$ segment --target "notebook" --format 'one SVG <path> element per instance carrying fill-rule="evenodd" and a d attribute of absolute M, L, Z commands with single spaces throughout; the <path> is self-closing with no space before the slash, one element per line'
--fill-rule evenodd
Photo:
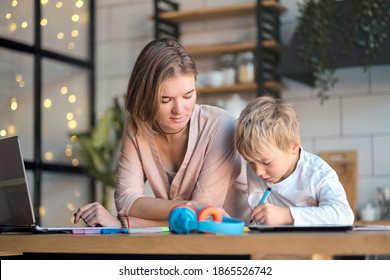
<path fill-rule="evenodd" d="M 11 232 L 49 233 L 71 233 L 76 234 L 97 233 L 101 233 L 102 229 L 111 230 L 115 230 L 119 228 L 103 227 L 42 227 L 36 224 L 36 222 L 30 195 L 23 159 L 18 136 L 14 136 L 8 138 L 0 139 L 0 233 Z"/>
<path fill-rule="evenodd" d="M 311 225 L 305 226 L 283 225 L 278 226 L 262 225 L 249 225 L 249 227 L 250 231 L 257 232 L 333 232 L 348 231 L 353 229 L 353 225 L 331 225 L 327 224 L 325 225 Z"/>

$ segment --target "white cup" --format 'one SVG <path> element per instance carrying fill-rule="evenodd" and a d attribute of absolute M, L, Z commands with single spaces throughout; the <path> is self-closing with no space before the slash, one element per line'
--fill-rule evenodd
<path fill-rule="evenodd" d="M 360 211 L 361 220 L 364 221 L 373 221 L 377 220 L 377 218 L 378 208 L 374 207 L 369 203 Z"/>
<path fill-rule="evenodd" d="M 224 76 L 223 72 L 219 71 L 212 71 L 207 73 L 208 79 L 207 79 L 210 86 L 216 87 L 221 86 L 224 84 Z"/>

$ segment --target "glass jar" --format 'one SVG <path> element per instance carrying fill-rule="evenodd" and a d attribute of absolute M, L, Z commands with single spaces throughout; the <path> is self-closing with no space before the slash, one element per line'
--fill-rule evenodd
<path fill-rule="evenodd" d="M 232 54 L 225 54 L 220 57 L 220 65 L 224 78 L 224 85 L 230 85 L 235 84 L 236 78 L 236 69 L 235 56 Z"/>
<path fill-rule="evenodd" d="M 248 52 L 244 52 L 239 54 L 237 58 L 238 72 L 238 82 L 241 83 L 250 83 L 255 81 L 255 80 L 254 57 L 253 52 L 249 51 Z"/>

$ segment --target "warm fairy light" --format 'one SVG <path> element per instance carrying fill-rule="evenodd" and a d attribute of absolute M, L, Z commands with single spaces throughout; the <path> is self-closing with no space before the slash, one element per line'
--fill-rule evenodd
<path fill-rule="evenodd" d="M 78 189 L 77 189 L 73 191 L 73 195 L 76 197 L 81 197 L 81 191 Z"/>
<path fill-rule="evenodd" d="M 16 23 L 10 23 L 9 26 L 9 31 L 12 32 L 16 31 L 17 27 Z"/>
<path fill-rule="evenodd" d="M 75 129 L 77 126 L 77 122 L 74 120 L 72 120 L 68 122 L 68 128 L 71 129 Z"/>
<path fill-rule="evenodd" d="M 24 81 L 20 81 L 18 84 L 20 88 L 23 88 L 25 86 L 25 82 Z"/>
<path fill-rule="evenodd" d="M 75 103 L 77 99 L 75 95 L 70 95 L 68 98 L 68 102 L 73 104 L 74 103 Z"/>
<path fill-rule="evenodd" d="M 75 5 L 77 8 L 81 8 L 83 5 L 85 3 L 81 0 L 77 0 L 79 1 L 76 1 Z"/>
<path fill-rule="evenodd" d="M 45 99 L 43 102 L 43 106 L 46 108 L 50 108 L 52 105 L 52 101 L 49 99 Z"/>
<path fill-rule="evenodd" d="M 79 160 L 77 159 L 72 159 L 71 163 L 73 167 L 74 166 L 79 166 Z"/>
<path fill-rule="evenodd" d="M 42 18 L 40 22 L 41 26 L 46 26 L 48 22 L 48 20 L 44 18 L 43 19 Z"/>
<path fill-rule="evenodd" d="M 41 4 L 44 5 L 48 4 L 49 0 L 41 0 Z"/>
<path fill-rule="evenodd" d="M 74 114 L 71 112 L 70 112 L 66 114 L 66 119 L 68 120 L 72 120 L 74 118 Z"/>
<path fill-rule="evenodd" d="M 0 136 L 2 136 L 2 137 L 7 135 L 7 133 L 5 129 L 1 129 L 0 132 Z"/>
<path fill-rule="evenodd" d="M 74 212 L 75 210 L 75 206 L 72 202 L 68 201 L 67 203 L 66 201 L 66 206 L 69 211 Z"/>
<path fill-rule="evenodd" d="M 61 40 L 64 39 L 65 36 L 63 32 L 59 32 L 57 35 L 57 39 Z"/>
<path fill-rule="evenodd" d="M 47 161 L 49 161 L 53 160 L 54 156 L 53 152 L 49 151 L 45 153 L 44 156 Z"/>
<path fill-rule="evenodd" d="M 56 4 L 56 8 L 62 8 L 63 4 L 61 1 L 58 1 Z"/>
<path fill-rule="evenodd" d="M 39 214 L 42 218 L 43 217 L 46 215 L 46 208 L 42 206 L 40 207 L 39 208 Z"/>
<path fill-rule="evenodd" d="M 80 116 L 83 115 L 84 111 L 81 107 L 77 107 L 74 111 L 76 115 Z"/>
<path fill-rule="evenodd" d="M 20 74 L 16 74 L 15 79 L 16 82 L 19 82 L 23 80 L 23 76 Z"/>
<path fill-rule="evenodd" d="M 72 15 L 71 19 L 74 23 L 75 22 L 79 21 L 80 17 L 78 14 L 73 14 L 75 15 Z"/>
<path fill-rule="evenodd" d="M 68 93 L 68 89 L 65 85 L 63 88 L 62 86 L 60 90 L 61 94 L 67 94 Z"/>
<path fill-rule="evenodd" d="M 12 18 L 12 14 L 10 13 L 6 13 L 5 16 L 6 19 L 11 19 Z"/>
<path fill-rule="evenodd" d="M 74 42 L 70 42 L 67 46 L 68 49 L 71 50 L 75 48 L 75 43 Z"/>
<path fill-rule="evenodd" d="M 71 142 L 76 142 L 78 139 L 77 135 L 72 135 L 70 138 Z"/>
<path fill-rule="evenodd" d="M 13 0 L 11 3 L 12 8 L 13 7 L 16 7 L 18 5 L 18 1 L 17 0 Z"/>
<path fill-rule="evenodd" d="M 79 35 L 79 31 L 76 29 L 75 29 L 71 31 L 71 36 L 73 37 L 77 37 Z"/>
<path fill-rule="evenodd" d="M 66 145 L 65 151 L 65 155 L 68 157 L 72 156 L 73 152 L 72 147 L 69 143 L 68 145 Z"/>
<path fill-rule="evenodd" d="M 17 99 L 16 98 L 12 98 L 11 101 L 10 105 L 10 109 L 13 111 L 16 111 L 18 107 Z"/>
<path fill-rule="evenodd" d="M 24 22 L 21 23 L 21 27 L 24 29 L 28 27 L 28 23 L 24 21 Z"/>
<path fill-rule="evenodd" d="M 8 134 L 11 135 L 15 135 L 16 133 L 16 127 L 13 125 L 9 125 L 8 130 Z"/>

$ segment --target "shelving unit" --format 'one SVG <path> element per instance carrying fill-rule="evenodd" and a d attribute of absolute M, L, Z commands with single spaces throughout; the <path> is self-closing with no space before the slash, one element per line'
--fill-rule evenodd
<path fill-rule="evenodd" d="M 212 8 L 180 11 L 178 3 L 168 0 L 155 0 L 155 13 L 152 18 L 155 22 L 155 38 L 165 37 L 166 35 L 180 38 L 180 24 L 187 22 L 203 21 L 208 20 L 216 20 L 225 18 L 249 16 L 255 16 L 257 27 L 257 42 L 243 42 L 212 45 L 202 45 L 186 46 L 187 50 L 193 55 L 197 57 L 202 56 L 216 56 L 227 53 L 236 53 L 248 51 L 253 51 L 255 55 L 256 83 L 246 83 L 217 87 L 202 87 L 198 88 L 198 92 L 202 94 L 211 94 L 256 91 L 258 95 L 262 95 L 264 89 L 276 96 L 286 87 L 279 80 L 276 70 L 280 55 L 284 48 L 279 42 L 279 15 L 286 11 L 286 8 L 281 5 L 277 0 L 258 0 L 253 3 L 246 3 Z M 263 67 L 266 63 L 273 68 Z M 268 19 L 264 17 L 267 13 Z M 273 20 L 268 20 L 270 16 Z M 265 22 L 268 27 L 265 27 Z"/>

